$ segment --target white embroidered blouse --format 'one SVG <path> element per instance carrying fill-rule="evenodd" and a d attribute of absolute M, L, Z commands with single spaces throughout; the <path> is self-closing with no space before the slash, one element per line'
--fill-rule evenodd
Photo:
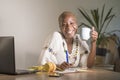
<path fill-rule="evenodd" d="M 66 62 L 66 55 L 65 51 L 67 51 L 67 47 L 66 42 L 62 36 L 60 32 L 55 32 L 50 36 L 49 37 L 45 43 L 45 44 L 40 55 L 39 62 L 40 65 L 42 65 L 46 63 L 47 62 L 54 62 L 56 64 L 60 64 L 64 62 L 65 60 Z M 76 34 L 74 38 L 72 50 L 72 53 L 67 55 L 69 56 L 68 57 L 69 63 L 72 63 L 73 65 L 73 67 L 75 67 L 79 66 L 83 68 L 87 68 L 87 59 L 89 52 L 90 52 L 89 47 L 86 42 L 87 41 L 83 41 L 80 39 L 80 35 L 78 34 Z"/>

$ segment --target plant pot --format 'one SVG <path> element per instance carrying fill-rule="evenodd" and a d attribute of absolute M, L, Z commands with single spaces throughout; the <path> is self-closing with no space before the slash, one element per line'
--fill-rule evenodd
<path fill-rule="evenodd" d="M 105 56 L 107 52 L 107 49 L 103 48 L 101 48 L 97 47 L 96 50 L 96 55 L 101 56 Z"/>
<path fill-rule="evenodd" d="M 96 50 L 96 56 L 95 65 L 104 65 L 105 63 L 105 58 L 107 51 L 107 49 L 103 48 L 101 48 L 97 47 Z"/>
<path fill-rule="evenodd" d="M 116 72 L 120 72 L 120 58 L 118 61 L 117 59 L 114 65 L 114 71 Z"/>
<path fill-rule="evenodd" d="M 120 46 L 118 46 L 118 50 L 119 58 L 120 60 Z"/>

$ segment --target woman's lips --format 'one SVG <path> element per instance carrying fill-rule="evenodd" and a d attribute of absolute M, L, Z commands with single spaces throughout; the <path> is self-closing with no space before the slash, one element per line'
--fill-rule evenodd
<path fill-rule="evenodd" d="M 74 31 L 72 30 L 68 31 L 66 33 L 70 34 Z"/>

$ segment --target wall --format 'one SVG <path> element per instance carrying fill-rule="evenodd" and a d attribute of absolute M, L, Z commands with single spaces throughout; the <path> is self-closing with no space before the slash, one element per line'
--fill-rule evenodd
<path fill-rule="evenodd" d="M 112 7 L 116 8 L 115 9 L 114 11 L 117 15 L 116 19 L 114 21 L 111 25 L 112 26 L 116 27 L 114 28 L 119 28 L 120 24 L 119 25 L 120 19 L 120 5 L 119 7 L 120 0 L 0 0 L 0 36 L 15 36 L 15 48 L 16 62 L 17 68 L 27 68 L 30 66 L 37 65 L 37 63 L 44 41 L 49 33 L 53 32 L 54 31 L 59 30 L 58 25 L 57 19 L 60 14 L 61 13 L 66 10 L 71 11 L 76 14 L 76 15 L 78 19 L 78 23 L 83 20 L 83 18 L 79 13 L 77 9 L 78 8 L 82 7 L 88 9 L 99 7 L 100 7 L 105 3 L 107 4 L 107 8 Z"/>

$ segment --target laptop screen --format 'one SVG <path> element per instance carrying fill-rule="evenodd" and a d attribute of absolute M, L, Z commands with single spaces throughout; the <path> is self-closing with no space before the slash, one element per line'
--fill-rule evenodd
<path fill-rule="evenodd" d="M 14 47 L 14 37 L 12 36 L 4 36 L 0 37 L 0 73 L 10 74 L 14 74 L 15 72 L 15 60 Z"/>

